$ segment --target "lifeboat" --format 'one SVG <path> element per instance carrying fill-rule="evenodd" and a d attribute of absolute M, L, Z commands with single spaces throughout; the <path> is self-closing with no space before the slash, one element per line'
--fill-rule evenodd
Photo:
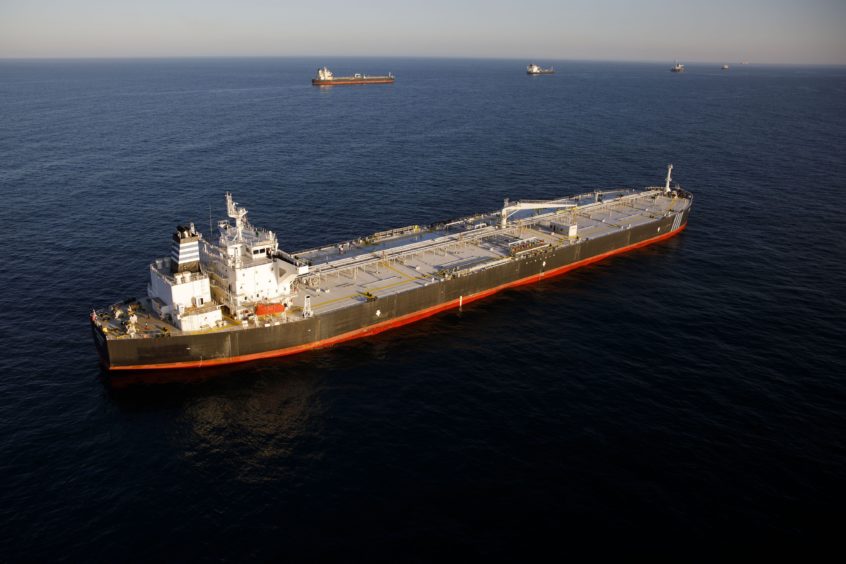
<path fill-rule="evenodd" d="M 258 304 L 255 309 L 255 314 L 258 316 L 264 316 L 269 315 L 280 314 L 285 312 L 285 305 L 281 303 L 271 303 L 269 304 Z"/>

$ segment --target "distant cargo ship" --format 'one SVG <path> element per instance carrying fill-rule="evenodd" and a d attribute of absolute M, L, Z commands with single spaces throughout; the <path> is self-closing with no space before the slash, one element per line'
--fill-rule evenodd
<path fill-rule="evenodd" d="M 193 224 L 176 227 L 169 255 L 154 260 L 150 266 L 146 296 L 92 311 L 90 319 L 96 346 L 105 367 L 113 371 L 197 368 L 289 355 L 368 336 L 479 300 L 507 288 L 538 282 L 615 255 L 671 238 L 685 228 L 692 205 L 692 194 L 671 184 L 670 165 L 664 186 L 633 189 L 598 190 L 553 200 L 504 201 L 502 209 L 425 226 L 415 225 L 380 232 L 361 238 L 291 253 L 279 249 L 275 233 L 249 224 L 246 211 L 226 193 L 228 219 L 218 222 L 218 237 L 205 239 Z"/>
<path fill-rule="evenodd" d="M 673 67 L 670 68 L 671 72 L 678 73 L 685 72 L 685 67 L 683 64 L 679 63 L 676 61 Z"/>
<path fill-rule="evenodd" d="M 729 70 L 729 65 L 727 64 L 723 64 L 721 68 L 723 70 Z"/>
<path fill-rule="evenodd" d="M 552 74 L 555 72 L 553 67 L 543 68 L 538 65 L 533 63 L 527 66 L 527 74 L 531 75 Z"/>
<path fill-rule="evenodd" d="M 337 77 L 325 66 L 317 70 L 317 74 L 312 80 L 312 84 L 318 86 L 350 85 L 373 84 L 389 84 L 394 82 L 395 78 L 390 72 L 386 75 L 372 76 L 357 73 L 352 76 L 347 76 Z"/>

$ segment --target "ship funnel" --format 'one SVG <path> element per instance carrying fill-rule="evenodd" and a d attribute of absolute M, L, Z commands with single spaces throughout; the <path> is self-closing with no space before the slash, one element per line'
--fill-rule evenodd
<path fill-rule="evenodd" d="M 192 223 L 187 226 L 177 226 L 176 231 L 173 236 L 171 251 L 171 270 L 173 273 L 184 272 L 200 272 L 200 266 L 199 241 L 200 237 Z"/>

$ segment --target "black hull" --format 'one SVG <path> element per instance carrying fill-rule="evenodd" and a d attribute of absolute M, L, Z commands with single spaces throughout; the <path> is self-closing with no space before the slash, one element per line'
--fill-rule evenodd
<path fill-rule="evenodd" d="M 294 354 L 381 332 L 485 297 L 508 287 L 536 282 L 618 253 L 666 239 L 684 229 L 691 208 L 687 208 L 678 223 L 674 215 L 598 238 L 557 248 L 540 250 L 532 255 L 485 270 L 433 283 L 426 286 L 322 314 L 315 314 L 312 318 L 263 327 L 156 338 L 132 338 L 105 339 L 93 323 L 95 342 L 104 364 L 111 370 L 138 370 L 199 368 Z"/>

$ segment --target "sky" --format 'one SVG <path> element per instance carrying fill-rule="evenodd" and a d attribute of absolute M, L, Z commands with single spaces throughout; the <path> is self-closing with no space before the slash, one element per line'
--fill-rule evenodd
<path fill-rule="evenodd" d="M 519 58 L 537 60 L 573 60 L 749 62 L 784 64 L 846 64 L 846 0 L 629 0 L 486 0 L 134 0 L 0 0 L 0 58 L 247 56 L 378 56 Z"/>

